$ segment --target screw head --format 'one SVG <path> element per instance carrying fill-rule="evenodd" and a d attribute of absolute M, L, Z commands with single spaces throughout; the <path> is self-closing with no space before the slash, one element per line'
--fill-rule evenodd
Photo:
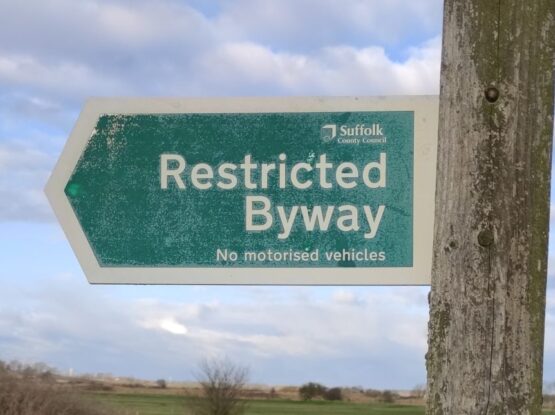
<path fill-rule="evenodd" d="M 494 241 L 494 237 L 492 231 L 487 229 L 481 231 L 478 235 L 478 242 L 481 246 L 486 247 L 488 247 L 492 245 Z"/>
<path fill-rule="evenodd" d="M 499 97 L 499 90 L 496 88 L 492 86 L 491 86 L 487 88 L 485 92 L 485 97 L 488 102 L 493 103 L 497 101 Z"/>

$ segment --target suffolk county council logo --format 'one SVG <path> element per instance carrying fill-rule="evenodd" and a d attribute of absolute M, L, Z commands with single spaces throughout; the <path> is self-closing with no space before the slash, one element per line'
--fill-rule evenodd
<path fill-rule="evenodd" d="M 337 133 L 337 126 L 334 124 L 326 124 L 321 127 L 321 137 L 322 141 L 326 142 L 330 142 L 336 137 Z"/>

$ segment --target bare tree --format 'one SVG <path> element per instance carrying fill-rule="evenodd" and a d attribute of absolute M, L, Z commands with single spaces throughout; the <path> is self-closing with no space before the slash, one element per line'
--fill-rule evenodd
<path fill-rule="evenodd" d="M 40 377 L 26 377 L 28 370 L 23 366 L 16 366 L 21 369 L 18 373 L 4 368 L 0 373 L 0 414 L 5 415 L 105 415 L 114 413 L 105 408 L 100 408 L 97 402 L 89 401 L 68 389 L 57 385 L 54 379 Z"/>
<path fill-rule="evenodd" d="M 247 382 L 249 372 L 247 368 L 235 364 L 226 359 L 222 360 L 218 359 L 206 360 L 200 364 L 197 379 L 201 387 L 202 396 L 192 400 L 190 409 L 194 415 L 240 415 L 244 413 L 246 408 L 246 401 L 241 399 L 243 390 Z"/>

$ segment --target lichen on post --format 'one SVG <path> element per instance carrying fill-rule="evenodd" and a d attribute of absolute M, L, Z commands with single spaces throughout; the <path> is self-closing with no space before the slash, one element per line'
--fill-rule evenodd
<path fill-rule="evenodd" d="M 431 415 L 500 414 L 541 414 L 542 377 L 549 213 L 549 201 L 553 115 L 555 28 L 555 2 L 551 0 L 524 1 L 510 0 L 445 0 L 440 103 L 434 250 L 430 301 L 429 344 L 427 359 L 428 383 L 427 413 Z"/>

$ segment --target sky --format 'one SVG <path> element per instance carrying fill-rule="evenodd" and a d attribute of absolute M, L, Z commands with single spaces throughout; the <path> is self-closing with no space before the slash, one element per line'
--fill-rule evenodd
<path fill-rule="evenodd" d="M 441 0 L 159 0 L 0 0 L 0 361 L 44 362 L 64 372 L 103 373 L 149 379 L 191 380 L 201 360 L 224 357 L 250 369 L 250 382 L 277 385 L 298 385 L 312 380 L 331 386 L 407 389 L 426 382 L 425 363 L 429 287 L 327 287 L 89 286 L 42 190 L 86 99 L 95 96 L 324 96 L 437 94 L 439 89 L 442 7 Z M 552 283 L 554 268 L 549 268 L 544 381 L 555 381 L 555 288 Z"/>

